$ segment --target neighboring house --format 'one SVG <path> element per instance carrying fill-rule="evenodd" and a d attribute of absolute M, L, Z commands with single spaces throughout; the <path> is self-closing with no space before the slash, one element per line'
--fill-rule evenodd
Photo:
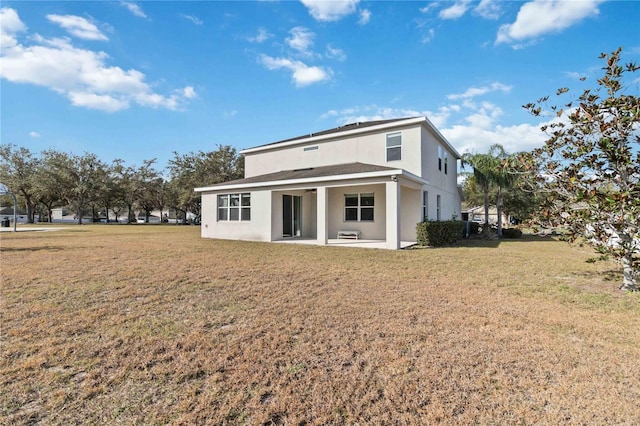
<path fill-rule="evenodd" d="M 13 206 L 9 207 L 4 207 L 0 206 L 0 222 L 8 219 L 12 224 L 14 220 L 14 210 Z M 28 223 L 28 218 L 27 211 L 18 208 L 16 211 L 16 217 L 17 223 Z M 39 220 L 37 214 L 35 220 Z"/>
<path fill-rule="evenodd" d="M 471 208 L 465 209 L 463 208 L 462 212 L 462 216 L 463 220 L 467 220 L 476 222 L 481 223 L 485 223 L 485 215 L 484 206 L 476 206 Z M 497 209 L 495 205 L 491 205 L 489 208 L 489 224 L 498 224 L 498 218 Z M 503 212 L 502 215 L 502 224 L 505 228 L 510 225 L 510 217 Z"/>
<path fill-rule="evenodd" d="M 385 248 L 400 249 L 402 241 L 416 242 L 416 224 L 423 220 L 448 220 L 460 217 L 461 201 L 457 186 L 457 161 L 461 156 L 425 116 L 349 124 L 334 129 L 247 149 L 241 152 L 245 157 L 245 178 L 195 189 L 202 194 L 201 237 L 262 241 L 274 241 L 292 238 L 314 240 L 321 245 L 328 244 L 329 240 L 341 237 L 357 237 L 361 239 L 386 241 Z"/>

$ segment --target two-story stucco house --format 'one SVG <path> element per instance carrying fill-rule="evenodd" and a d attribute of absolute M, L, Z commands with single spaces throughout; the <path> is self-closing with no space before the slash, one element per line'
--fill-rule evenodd
<path fill-rule="evenodd" d="M 324 246 L 331 240 L 346 237 L 383 241 L 386 248 L 397 249 L 405 242 L 416 242 L 416 224 L 423 220 L 449 220 L 460 216 L 461 202 L 457 186 L 457 161 L 460 155 L 426 117 L 417 117 L 357 123 L 248 149 L 241 152 L 245 157 L 245 178 L 195 189 L 202 194 L 201 237 L 262 241 L 276 241 L 286 239 L 305 239 Z"/>

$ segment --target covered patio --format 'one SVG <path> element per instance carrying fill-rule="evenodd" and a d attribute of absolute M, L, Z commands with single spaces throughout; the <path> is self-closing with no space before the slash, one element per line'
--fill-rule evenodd
<path fill-rule="evenodd" d="M 389 249 L 385 240 L 345 239 L 328 239 L 326 246 L 332 246 L 375 249 Z M 273 241 L 273 242 L 287 244 L 316 245 L 326 245 L 318 243 L 317 239 L 302 238 L 298 239 L 285 239 Z M 403 249 L 413 246 L 417 244 L 415 241 L 400 241 L 400 248 Z"/>
<path fill-rule="evenodd" d="M 416 236 L 416 224 L 420 221 L 423 208 L 422 195 L 428 184 L 426 180 L 400 169 L 356 163 L 351 164 L 286 171 L 228 182 L 197 190 L 208 193 L 203 197 L 203 210 L 222 210 L 223 216 L 218 215 L 218 220 L 203 221 L 203 236 L 215 238 L 237 239 L 350 247 L 361 247 L 399 249 L 415 244 Z M 246 211 L 246 219 L 240 220 L 239 209 L 240 198 Z M 344 238 L 351 235 L 358 238 Z"/>

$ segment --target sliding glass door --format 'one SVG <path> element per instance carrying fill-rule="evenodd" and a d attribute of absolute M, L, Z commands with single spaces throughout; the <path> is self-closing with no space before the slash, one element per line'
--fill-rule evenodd
<path fill-rule="evenodd" d="M 283 195 L 283 237 L 289 238 L 301 236 L 301 222 L 302 214 L 301 210 L 302 206 L 302 196 Z"/>

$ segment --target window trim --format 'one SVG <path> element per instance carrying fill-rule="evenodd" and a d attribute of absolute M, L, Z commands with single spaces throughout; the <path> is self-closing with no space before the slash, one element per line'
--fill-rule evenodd
<path fill-rule="evenodd" d="M 387 133 L 385 141 L 385 158 L 386 162 L 397 161 L 402 161 L 402 132 L 395 132 L 391 133 Z M 398 159 L 389 159 L 389 150 L 399 149 L 400 154 Z M 396 145 L 389 146 L 389 141 L 390 137 L 400 137 L 400 143 Z"/>
<path fill-rule="evenodd" d="M 441 145 L 438 145 L 438 170 L 441 171 L 442 169 L 442 152 L 443 150 Z"/>
<path fill-rule="evenodd" d="M 246 193 L 237 193 L 217 194 L 216 201 L 217 202 L 216 209 L 216 222 L 247 222 L 251 221 L 251 192 Z M 232 205 L 232 200 L 237 200 L 237 205 Z M 237 213 L 237 218 L 232 218 L 232 211 L 235 217 Z M 245 213 L 248 213 L 248 218 L 245 219 Z M 226 200 L 226 202 L 221 203 L 221 200 Z M 220 212 L 225 212 L 222 216 Z M 221 216 L 227 217 L 222 219 Z M 245 205 L 245 201 L 249 202 Z"/>
<path fill-rule="evenodd" d="M 424 221 L 428 221 L 428 191 L 423 189 L 422 194 L 422 220 Z"/>
<path fill-rule="evenodd" d="M 438 193 L 436 202 L 437 206 L 437 221 L 440 221 L 441 219 L 441 195 L 439 194 Z"/>
<path fill-rule="evenodd" d="M 375 192 L 365 192 L 361 193 L 344 193 L 344 201 L 343 222 L 375 222 Z M 356 220 L 347 219 L 347 209 L 355 209 L 357 213 L 356 216 Z M 371 210 L 372 215 L 372 219 L 362 219 L 362 209 Z M 353 196 L 357 196 L 357 204 L 355 205 L 347 206 L 346 199 L 347 201 L 347 197 L 356 198 Z M 362 200 L 363 196 L 372 198 L 372 205 L 363 205 Z"/>

